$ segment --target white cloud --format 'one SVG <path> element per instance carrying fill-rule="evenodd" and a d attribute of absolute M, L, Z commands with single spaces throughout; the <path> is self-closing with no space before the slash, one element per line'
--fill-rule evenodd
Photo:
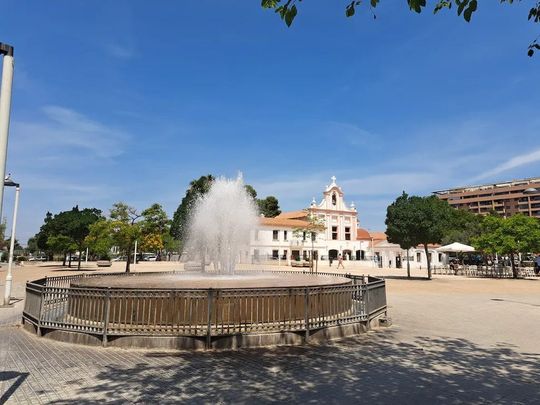
<path fill-rule="evenodd" d="M 130 59 L 134 57 L 135 56 L 135 52 L 133 48 L 131 47 L 122 46 L 118 44 L 116 44 L 110 43 L 105 46 L 105 49 L 108 54 L 116 58 L 121 59 Z"/>
<path fill-rule="evenodd" d="M 507 160 L 503 164 L 498 165 L 491 169 L 482 173 L 474 178 L 473 181 L 484 179 L 519 167 L 540 161 L 540 148 L 531 152 L 515 156 Z"/>
<path fill-rule="evenodd" d="M 47 106 L 42 109 L 46 119 L 34 121 L 14 121 L 12 129 L 14 146 L 24 150 L 25 155 L 46 156 L 53 161 L 55 156 L 65 157 L 69 150 L 76 152 L 85 151 L 90 157 L 99 158 L 108 158 L 117 156 L 123 153 L 123 146 L 130 138 L 127 133 L 90 119 L 84 115 L 68 108 L 56 106 Z"/>

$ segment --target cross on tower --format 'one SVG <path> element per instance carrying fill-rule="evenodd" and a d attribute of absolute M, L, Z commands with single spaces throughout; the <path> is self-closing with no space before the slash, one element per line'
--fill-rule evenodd
<path fill-rule="evenodd" d="M 332 183 L 332 185 L 335 185 L 336 183 L 336 177 L 334 176 L 331 177 Z"/>

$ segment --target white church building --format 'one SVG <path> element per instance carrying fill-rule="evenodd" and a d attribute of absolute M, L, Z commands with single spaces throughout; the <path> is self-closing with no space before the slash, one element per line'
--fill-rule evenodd
<path fill-rule="evenodd" d="M 359 227 L 358 213 L 354 203 L 347 203 L 344 198 L 344 194 L 333 175 L 331 184 L 327 186 L 323 192 L 322 200 L 318 203 L 314 199 L 307 209 L 283 213 L 273 218 L 260 217 L 260 226 L 253 234 L 251 239 L 250 254 L 254 262 L 272 260 L 289 264 L 293 261 L 309 259 L 312 249 L 315 257 L 320 260 L 336 260 L 340 254 L 344 260 L 364 261 L 376 265 L 387 267 L 400 267 L 405 264 L 407 253 L 397 245 L 387 242 L 384 232 L 371 232 Z M 427 260 L 423 247 L 409 250 L 409 260 L 413 267 L 427 267 Z M 446 259 L 445 255 L 436 251 L 436 246 L 429 246 L 429 257 L 433 265 L 442 265 Z M 302 231 L 310 225 L 309 215 L 324 227 L 313 239 L 311 233 Z"/>

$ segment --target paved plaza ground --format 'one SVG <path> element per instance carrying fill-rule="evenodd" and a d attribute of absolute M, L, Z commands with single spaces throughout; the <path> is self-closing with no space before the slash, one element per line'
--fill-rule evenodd
<path fill-rule="evenodd" d="M 34 336 L 17 327 L 22 309 L 22 300 L 11 309 L 0 308 L 0 403 L 62 404 L 109 403 L 266 403 L 270 402 L 444 404 L 540 404 L 540 280 L 510 280 L 472 279 L 450 276 L 435 276 L 431 282 L 420 278 L 426 271 L 413 271 L 414 280 L 403 279 L 406 270 L 363 268 L 348 262 L 346 272 L 383 275 L 387 277 L 387 294 L 392 326 L 329 344 L 216 352 L 151 351 L 95 348 L 65 344 Z M 25 280 L 48 275 L 72 274 L 55 264 L 16 268 L 14 296 L 23 298 Z M 178 264 L 160 262 L 137 265 L 136 271 L 169 270 Z M 5 268 L 0 271 L 0 292 L 4 290 Z M 96 269 L 95 264 L 88 264 L 88 271 L 109 271 Z M 115 263 L 112 271 L 121 270 L 122 263 Z"/>

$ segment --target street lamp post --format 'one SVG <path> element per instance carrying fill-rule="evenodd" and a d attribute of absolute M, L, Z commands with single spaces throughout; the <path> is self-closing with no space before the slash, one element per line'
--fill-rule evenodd
<path fill-rule="evenodd" d="M 16 232 L 16 225 L 18 209 L 19 198 L 20 190 L 20 185 L 12 180 L 9 176 L 4 180 L 4 187 L 15 187 L 16 192 L 15 195 L 15 203 L 14 207 L 12 225 L 11 234 L 9 255 L 8 262 L 8 272 L 6 278 L 6 282 L 4 298 L 4 306 L 8 306 L 10 305 L 12 286 L 13 283 L 12 268 L 14 252 L 14 247 Z"/>
<path fill-rule="evenodd" d="M 7 44 L 0 42 L 0 54 L 3 55 L 3 63 L 1 84 L 0 91 L 0 179 L 4 179 L 6 166 L 8 138 L 10 117 L 12 85 L 13 79 L 14 61 L 13 56 L 14 52 L 14 48 Z M 2 218 L 2 208 L 4 187 L 0 187 L 0 218 Z"/>

